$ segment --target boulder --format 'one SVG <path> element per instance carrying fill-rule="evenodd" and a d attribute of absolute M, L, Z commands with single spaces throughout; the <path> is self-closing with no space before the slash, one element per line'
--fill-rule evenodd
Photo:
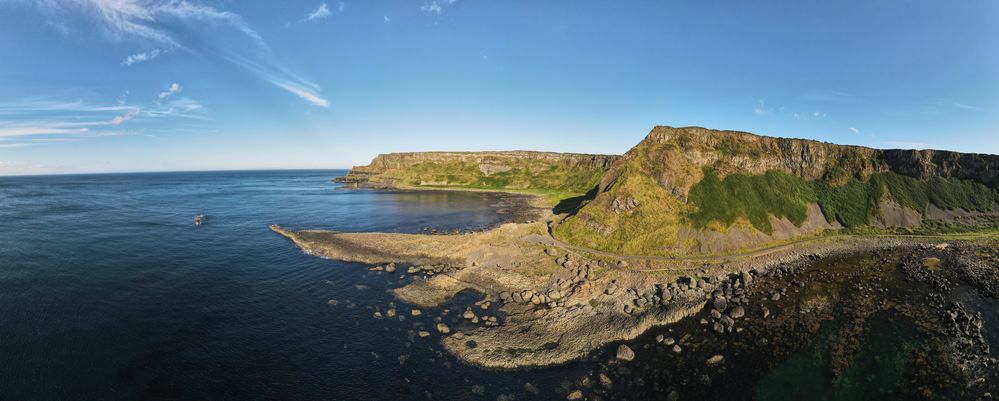
<path fill-rule="evenodd" d="M 622 344 L 618 347 L 616 355 L 617 359 L 626 362 L 631 361 L 635 358 L 635 354 L 633 350 L 628 346 L 624 344 Z"/>
<path fill-rule="evenodd" d="M 436 328 L 441 334 L 446 334 L 450 333 L 450 329 L 449 328 L 446 324 L 442 323 L 437 323 Z"/>
<path fill-rule="evenodd" d="M 717 354 L 707 359 L 706 363 L 710 366 L 716 365 L 722 362 L 724 359 L 723 355 Z"/>
<path fill-rule="evenodd" d="M 743 306 L 739 305 L 738 305 L 734 307 L 728 312 L 728 314 L 731 318 L 736 319 L 742 318 L 745 314 L 745 310 Z"/>
<path fill-rule="evenodd" d="M 720 296 L 716 296 L 714 299 L 713 303 L 713 307 L 718 310 L 721 311 L 727 309 L 728 305 L 728 302 L 724 297 Z"/>

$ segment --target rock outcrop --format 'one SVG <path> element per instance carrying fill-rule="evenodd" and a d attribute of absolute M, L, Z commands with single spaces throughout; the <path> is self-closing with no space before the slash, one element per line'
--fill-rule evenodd
<path fill-rule="evenodd" d="M 999 156 L 930 150 L 885 150 L 820 142 L 812 140 L 768 137 L 743 132 L 714 130 L 698 127 L 679 128 L 660 126 L 653 129 L 645 139 L 614 162 L 590 198 L 554 230 L 557 237 L 575 245 L 628 254 L 660 255 L 722 252 L 757 247 L 844 226 L 868 225 L 884 228 L 920 226 L 925 218 L 995 212 L 999 179 Z"/>
<path fill-rule="evenodd" d="M 494 152 L 420 152 L 380 154 L 365 166 L 354 166 L 346 176 L 335 178 L 336 182 L 389 188 L 412 187 L 452 187 L 481 189 L 557 191 L 582 194 L 594 187 L 601 177 L 619 156 L 585 154 L 522 151 L 498 151 Z"/>

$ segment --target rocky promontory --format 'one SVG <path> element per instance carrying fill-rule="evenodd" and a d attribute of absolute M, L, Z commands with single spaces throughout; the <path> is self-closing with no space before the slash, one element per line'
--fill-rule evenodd
<path fill-rule="evenodd" d="M 581 195 L 594 187 L 601 177 L 619 156 L 607 155 L 523 151 L 489 151 L 485 152 L 419 152 L 382 154 L 377 156 L 366 166 L 354 166 L 345 176 L 335 178 L 335 182 L 383 188 L 457 188 L 499 190 L 520 190 L 538 192 L 553 192 L 571 195 Z"/>

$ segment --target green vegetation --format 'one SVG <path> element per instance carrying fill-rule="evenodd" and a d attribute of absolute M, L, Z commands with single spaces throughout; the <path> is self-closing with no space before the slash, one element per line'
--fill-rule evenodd
<path fill-rule="evenodd" d="M 873 196 L 869 182 L 865 182 L 852 178 L 844 184 L 838 186 L 828 181 L 818 181 L 813 183 L 819 204 L 827 221 L 837 221 L 845 227 L 854 227 L 868 224 L 869 218 L 877 213 L 879 196 Z"/>
<path fill-rule="evenodd" d="M 799 226 L 806 218 L 807 204 L 818 203 L 828 221 L 837 221 L 847 228 L 870 224 L 870 218 L 878 214 L 880 201 L 887 197 L 924 215 L 930 203 L 942 209 L 961 209 L 983 212 L 993 210 L 997 197 L 996 192 L 985 186 L 971 181 L 936 177 L 924 181 L 890 172 L 873 174 L 866 182 L 852 177 L 844 178 L 845 171 L 832 171 L 823 179 L 810 182 L 798 176 L 772 170 L 763 175 L 732 174 L 720 181 L 713 169 L 705 168 L 703 180 L 690 189 L 689 201 L 697 209 L 688 216 L 696 228 L 705 228 L 716 222 L 727 228 L 741 218 L 745 218 L 758 230 L 768 233 L 772 232 L 769 216 L 784 217 Z"/>
<path fill-rule="evenodd" d="M 768 216 L 785 217 L 799 226 L 807 217 L 807 204 L 816 202 L 816 195 L 811 183 L 797 176 L 777 171 L 770 171 L 763 175 L 732 174 L 720 180 L 712 168 L 704 168 L 704 178 L 691 189 L 688 200 L 698 208 L 689 217 L 696 228 L 704 228 L 713 222 L 720 222 L 725 227 L 731 226 L 739 218 L 746 218 L 759 230 L 770 234 L 773 229 Z"/>
<path fill-rule="evenodd" d="M 381 173 L 379 179 L 385 179 L 414 187 L 438 187 L 512 191 L 539 194 L 554 203 L 562 199 L 583 195 L 597 184 L 606 169 L 591 167 L 565 160 L 557 161 L 520 159 L 498 161 L 494 171 L 489 174 L 483 172 L 478 163 L 455 161 L 430 161 L 414 164 L 403 169 Z"/>
<path fill-rule="evenodd" d="M 596 249 L 612 252 L 641 255 L 670 255 L 670 247 L 675 244 L 680 223 L 678 217 L 683 206 L 675 197 L 661 187 L 648 175 L 628 173 L 621 176 L 614 187 L 615 197 L 600 197 L 555 228 L 555 235 L 562 240 Z M 616 197 L 630 197 L 637 200 L 640 205 L 652 205 L 648 207 L 638 207 L 630 211 L 622 212 L 614 212 L 610 204 Z"/>

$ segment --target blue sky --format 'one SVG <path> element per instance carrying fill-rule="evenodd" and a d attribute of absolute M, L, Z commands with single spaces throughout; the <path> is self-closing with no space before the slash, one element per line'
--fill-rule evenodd
<path fill-rule="evenodd" d="M 992 1 L 795 1 L 749 2 L 420 0 L 416 1 L 0 0 L 0 174 L 271 168 L 336 168 L 365 163 L 377 153 L 397 151 L 518 149 L 621 154 L 642 139 L 653 125 L 692 125 L 878 147 L 936 148 L 999 154 L 999 3 Z"/>

